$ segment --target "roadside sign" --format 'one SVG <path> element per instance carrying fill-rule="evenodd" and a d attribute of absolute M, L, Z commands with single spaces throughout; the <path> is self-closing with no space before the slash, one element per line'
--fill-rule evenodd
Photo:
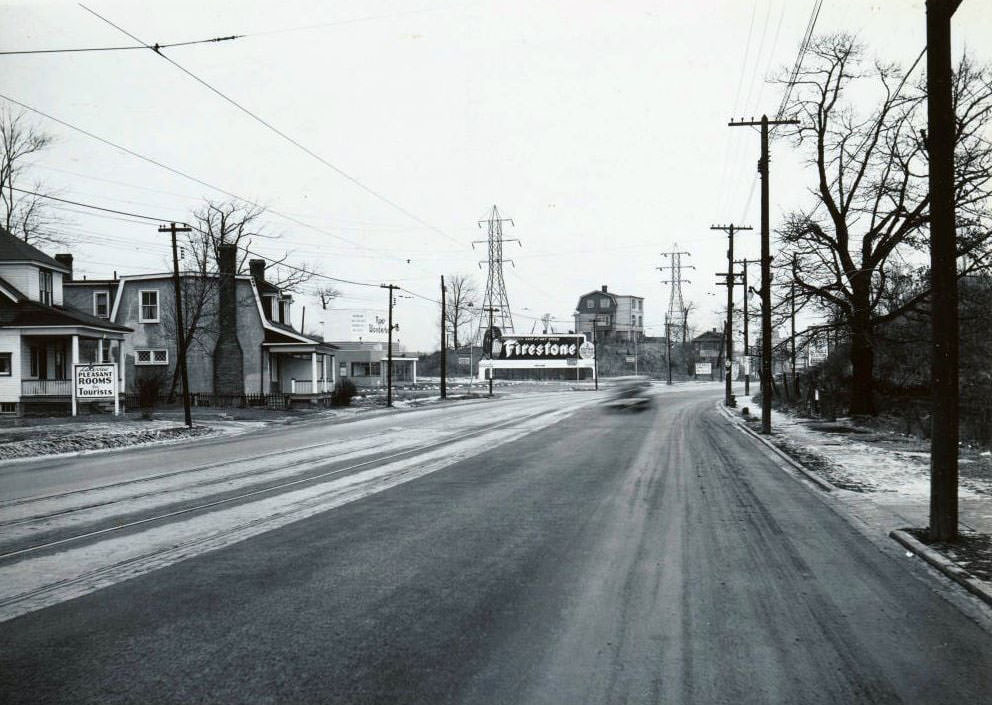
<path fill-rule="evenodd" d="M 627 364 L 631 364 L 635 363 L 636 358 L 634 357 L 636 356 L 626 356 L 625 360 Z"/>
<path fill-rule="evenodd" d="M 77 404 L 79 400 L 88 401 L 102 399 L 114 399 L 115 415 L 119 414 L 117 363 L 93 363 L 91 364 L 73 364 L 72 393 L 72 414 L 76 416 Z"/>
<path fill-rule="evenodd" d="M 710 375 L 712 372 L 712 363 L 708 362 L 695 362 L 695 375 Z"/>
<path fill-rule="evenodd" d="M 460 356 L 459 358 L 458 356 L 458 364 L 463 365 L 467 365 L 471 363 L 471 358 L 469 357 Z"/>

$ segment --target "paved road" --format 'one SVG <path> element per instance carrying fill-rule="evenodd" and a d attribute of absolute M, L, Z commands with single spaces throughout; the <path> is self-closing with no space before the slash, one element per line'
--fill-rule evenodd
<path fill-rule="evenodd" d="M 594 703 L 987 703 L 992 697 L 992 637 L 980 612 L 968 616 L 945 598 L 939 581 L 865 539 L 813 491 L 788 475 L 718 415 L 713 390 L 697 395 L 670 395 L 648 413 L 612 413 L 586 406 L 557 422 L 425 475 L 228 546 L 3 623 L 0 629 L 0 700 L 5 702 Z"/>

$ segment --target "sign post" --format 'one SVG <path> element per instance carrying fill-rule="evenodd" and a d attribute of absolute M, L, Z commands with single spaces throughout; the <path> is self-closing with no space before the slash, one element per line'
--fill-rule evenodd
<path fill-rule="evenodd" d="M 72 397 L 72 415 L 77 416 L 78 400 L 88 401 L 113 398 L 115 416 L 120 414 L 120 406 L 118 388 L 117 363 L 97 363 L 87 364 L 73 364 Z"/>

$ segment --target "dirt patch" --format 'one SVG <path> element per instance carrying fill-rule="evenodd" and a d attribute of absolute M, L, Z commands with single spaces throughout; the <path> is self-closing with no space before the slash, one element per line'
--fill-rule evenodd
<path fill-rule="evenodd" d="M 175 427 L 140 429 L 109 429 L 81 432 L 77 430 L 55 429 L 36 429 L 27 437 L 16 433 L 14 439 L 6 435 L 0 443 L 0 459 L 4 460 L 110 448 L 116 448 L 169 440 L 198 437 L 214 433 L 213 429 L 203 426 L 195 426 L 191 428 Z"/>

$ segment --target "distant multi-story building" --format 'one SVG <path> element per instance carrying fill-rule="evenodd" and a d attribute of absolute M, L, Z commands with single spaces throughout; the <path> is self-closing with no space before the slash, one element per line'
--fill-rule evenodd
<path fill-rule="evenodd" d="M 607 285 L 603 285 L 600 290 L 595 290 L 583 295 L 579 299 L 575 313 L 575 332 L 585 334 L 588 340 L 598 339 L 621 340 L 644 340 L 644 298 L 635 296 L 615 294 L 608 291 Z M 595 325 L 595 337 L 593 329 Z"/>

